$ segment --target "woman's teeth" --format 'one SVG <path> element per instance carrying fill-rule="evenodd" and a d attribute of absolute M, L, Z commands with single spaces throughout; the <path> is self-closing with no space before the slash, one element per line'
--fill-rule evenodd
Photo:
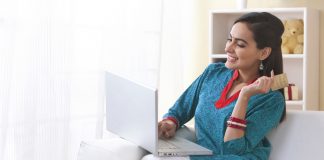
<path fill-rule="evenodd" d="M 237 61 L 239 59 L 234 57 L 228 56 L 227 56 L 228 61 L 233 62 Z"/>

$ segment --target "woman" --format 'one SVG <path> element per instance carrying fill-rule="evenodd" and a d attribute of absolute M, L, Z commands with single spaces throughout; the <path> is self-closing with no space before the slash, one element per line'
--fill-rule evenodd
<path fill-rule="evenodd" d="M 175 135 L 176 129 L 183 125 L 192 118 L 195 117 L 195 130 L 197 139 L 196 143 L 213 151 L 213 156 L 190 156 L 190 159 L 196 159 L 202 160 L 209 159 L 224 159 L 228 160 L 235 159 L 268 159 L 271 148 L 269 141 L 265 137 L 272 129 L 278 125 L 285 115 L 285 101 L 282 90 L 273 91 L 270 89 L 273 82 L 273 76 L 283 72 L 281 45 L 281 36 L 284 30 L 284 27 L 281 21 L 270 13 L 263 12 L 261 13 L 249 13 L 242 16 L 235 21 L 229 34 L 225 48 L 227 59 L 226 63 L 216 63 L 209 65 L 202 75 L 200 75 L 182 95 L 159 123 L 159 136 L 162 138 L 169 138 Z M 189 159 L 188 157 L 181 159 Z"/>

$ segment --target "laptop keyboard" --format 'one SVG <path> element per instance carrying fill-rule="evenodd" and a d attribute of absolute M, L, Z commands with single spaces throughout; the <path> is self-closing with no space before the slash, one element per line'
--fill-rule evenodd
<path fill-rule="evenodd" d="M 158 146 L 159 144 L 159 149 L 175 149 L 178 147 L 173 144 L 169 142 L 163 140 L 159 140 Z"/>

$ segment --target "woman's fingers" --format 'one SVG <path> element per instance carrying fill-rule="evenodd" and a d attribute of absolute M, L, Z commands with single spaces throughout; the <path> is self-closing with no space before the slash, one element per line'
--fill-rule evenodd
<path fill-rule="evenodd" d="M 245 87 L 244 88 L 244 92 L 248 93 L 250 95 L 254 95 L 260 93 L 265 93 L 269 92 L 273 83 L 274 79 L 274 73 L 272 69 L 271 74 L 271 76 L 270 77 L 264 76 L 260 77 L 253 83 Z"/>
<path fill-rule="evenodd" d="M 263 76 L 264 77 L 260 77 L 257 81 L 256 83 L 257 87 L 257 91 L 258 90 L 262 93 L 267 93 L 270 89 L 273 82 L 272 83 L 273 79 L 273 76 L 269 77 Z"/>
<path fill-rule="evenodd" d="M 159 130 L 158 134 L 160 138 L 171 138 L 175 133 L 176 128 L 173 124 L 173 122 L 170 123 L 166 120 L 159 122 L 158 129 Z"/>
<path fill-rule="evenodd" d="M 158 137 L 162 137 L 163 131 L 162 126 L 162 122 L 159 122 L 158 125 Z"/>

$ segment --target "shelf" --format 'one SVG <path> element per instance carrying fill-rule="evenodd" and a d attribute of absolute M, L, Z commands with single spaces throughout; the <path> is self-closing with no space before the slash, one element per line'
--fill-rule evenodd
<path fill-rule="evenodd" d="M 304 55 L 302 54 L 283 54 L 283 58 L 286 59 L 303 59 L 304 57 Z M 220 54 L 212 54 L 211 53 L 210 58 L 227 58 L 227 55 L 224 53 Z"/>
<path fill-rule="evenodd" d="M 240 10 L 234 9 L 223 9 L 211 10 L 210 13 L 228 14 L 237 14 L 241 15 L 242 13 L 255 12 L 263 12 L 265 11 L 270 12 L 274 14 L 278 14 L 285 13 L 285 14 L 292 13 L 294 14 L 306 11 L 304 7 L 298 7 L 296 8 L 262 8 L 244 9 Z"/>
<path fill-rule="evenodd" d="M 212 54 L 211 53 L 210 58 L 227 58 L 227 55 L 225 54 Z"/>
<path fill-rule="evenodd" d="M 304 57 L 304 55 L 302 54 L 283 54 L 283 58 L 286 59 L 303 59 Z"/>
<path fill-rule="evenodd" d="M 303 110 L 303 106 L 302 108 L 304 102 L 302 100 L 298 100 L 294 101 L 290 100 L 291 101 L 286 101 L 286 108 L 289 110 Z"/>
<path fill-rule="evenodd" d="M 302 111 L 303 109 L 304 108 L 300 105 L 295 105 L 293 106 L 287 106 L 286 109 L 289 110 L 298 110 Z"/>
<path fill-rule="evenodd" d="M 303 101 L 302 100 L 298 100 L 294 101 L 290 100 L 292 101 L 286 101 L 286 105 L 302 105 L 303 103 Z"/>

